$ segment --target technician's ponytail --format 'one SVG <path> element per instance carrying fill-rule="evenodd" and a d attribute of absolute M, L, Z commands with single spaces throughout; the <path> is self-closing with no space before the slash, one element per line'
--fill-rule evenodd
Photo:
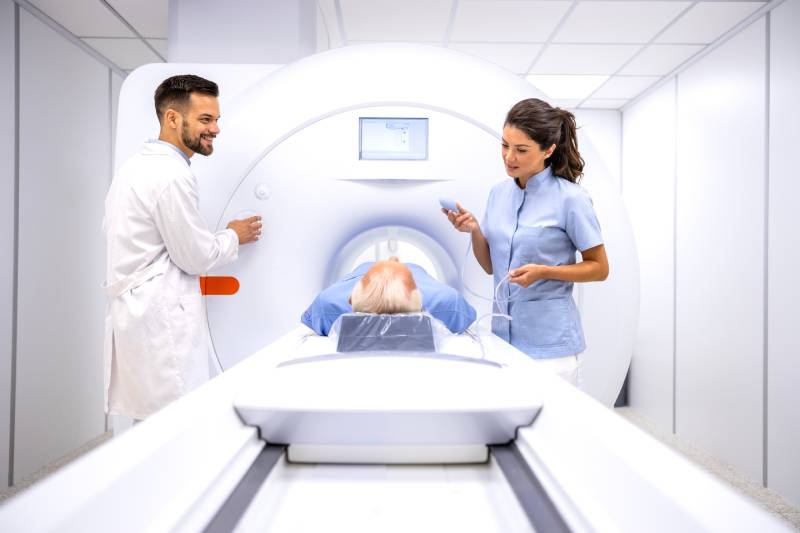
<path fill-rule="evenodd" d="M 552 168 L 553 174 L 577 184 L 583 174 L 584 162 L 578 150 L 577 135 L 577 127 L 574 115 L 568 111 L 558 108 L 554 108 L 542 100 L 533 98 L 519 101 L 508 113 L 505 124 L 521 130 L 544 151 L 555 143 L 556 148 L 546 163 Z"/>
<path fill-rule="evenodd" d="M 583 173 L 584 161 L 579 152 L 577 138 L 577 127 L 574 115 L 568 111 L 559 108 L 555 108 L 561 119 L 561 131 L 560 142 L 556 143 L 556 147 L 550 158 L 552 170 L 555 175 L 560 176 L 574 183 L 578 183 Z"/>

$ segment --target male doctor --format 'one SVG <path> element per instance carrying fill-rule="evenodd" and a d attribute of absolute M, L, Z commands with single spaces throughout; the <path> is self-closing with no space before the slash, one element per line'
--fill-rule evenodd
<path fill-rule="evenodd" d="M 205 228 L 199 215 L 197 181 L 190 168 L 190 159 L 196 152 L 208 157 L 213 151 L 213 140 L 219 132 L 218 88 L 215 83 L 193 75 L 168 77 L 155 91 L 155 107 L 160 126 L 159 138 L 144 144 L 140 151 L 118 169 L 106 199 L 104 225 L 107 249 L 105 293 L 107 298 L 104 356 L 105 408 L 107 413 L 142 420 L 209 379 L 207 331 L 198 275 L 237 259 L 239 245 L 258 240 L 261 230 L 260 216 L 230 222 L 226 229 L 215 234 Z"/>

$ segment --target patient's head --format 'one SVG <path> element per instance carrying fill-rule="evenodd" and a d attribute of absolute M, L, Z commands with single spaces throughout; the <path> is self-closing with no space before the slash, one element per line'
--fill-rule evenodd
<path fill-rule="evenodd" d="M 354 312 L 386 314 L 422 311 L 422 298 L 409 269 L 394 256 L 389 259 L 376 262 L 355 286 L 349 299 Z"/>

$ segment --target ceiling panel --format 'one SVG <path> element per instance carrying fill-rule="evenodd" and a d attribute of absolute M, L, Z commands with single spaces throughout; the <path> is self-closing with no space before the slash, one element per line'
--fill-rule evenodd
<path fill-rule="evenodd" d="M 580 99 L 554 99 L 550 98 L 546 100 L 551 106 L 560 108 L 565 109 L 572 109 L 576 108 L 581 101 Z"/>
<path fill-rule="evenodd" d="M 167 39 L 147 39 L 147 42 L 152 46 L 165 58 L 167 57 L 168 43 Z"/>
<path fill-rule="evenodd" d="M 656 42 L 673 43 L 710 43 L 765 4 L 764 2 L 700 2 L 691 9 L 672 26 L 659 36 Z"/>
<path fill-rule="evenodd" d="M 643 45 L 633 44 L 598 44 L 594 45 L 582 44 L 552 44 L 547 47 L 542 55 L 533 67 L 530 73 L 553 74 L 603 74 L 610 75 L 616 73 L 622 65 L 641 49 Z"/>
<path fill-rule="evenodd" d="M 554 38 L 552 42 L 595 43 L 647 43 L 682 11 L 689 6 L 691 2 L 675 1 L 591 1 L 579 3 Z"/>
<path fill-rule="evenodd" d="M 161 59 L 154 54 L 139 38 L 113 38 L 109 39 L 97 38 L 84 38 L 83 41 L 124 70 L 130 70 L 147 63 L 162 63 Z"/>
<path fill-rule="evenodd" d="M 565 1 L 502 1 L 464 0 L 459 2 L 450 37 L 451 41 L 463 41 L 534 42 L 545 42 L 549 37 L 572 3 Z"/>
<path fill-rule="evenodd" d="M 581 100 L 589 96 L 593 91 L 607 80 L 609 76 L 595 75 L 542 75 L 534 74 L 526 77 L 527 81 L 536 87 L 546 95 L 551 98 L 560 99 L 577 99 Z"/>
<path fill-rule="evenodd" d="M 595 92 L 591 96 L 592 98 L 607 99 L 626 99 L 634 97 L 661 78 L 658 76 L 613 76 Z"/>
<path fill-rule="evenodd" d="M 135 36 L 119 19 L 98 0 L 31 0 L 31 3 L 78 37 L 131 37 Z"/>
<path fill-rule="evenodd" d="M 632 75 L 665 75 L 685 61 L 703 49 L 703 45 L 669 45 L 653 44 L 644 49 L 642 53 L 637 56 L 619 72 L 619 74 Z"/>
<path fill-rule="evenodd" d="M 593 99 L 586 99 L 580 106 L 581 109 L 593 108 L 594 109 L 618 109 L 624 105 L 630 100 L 626 99 Z"/>
<path fill-rule="evenodd" d="M 330 47 L 367 42 L 399 41 L 443 45 L 482 58 L 517 74 L 531 74 L 526 79 L 564 107 L 616 109 L 701 51 L 705 44 L 712 42 L 763 6 L 767 2 L 701 0 L 695 3 L 683 0 L 433 0 L 316 0 L 318 24 L 326 49 L 330 35 Z M 99 0 L 29 0 L 38 8 L 124 70 L 131 70 L 145 63 L 160 62 L 160 58 L 141 41 Z M 169 0 L 107 0 L 163 57 L 167 55 Z M 337 14 L 337 3 L 341 7 L 342 25 Z M 528 69 L 535 58 L 536 63 L 529 73 Z M 663 31 L 653 43 L 643 47 Z"/>
<path fill-rule="evenodd" d="M 451 0 L 405 0 L 401 2 L 394 0 L 341 0 L 342 13 L 347 41 L 444 41 L 446 33 L 452 5 Z"/>
<path fill-rule="evenodd" d="M 543 45 L 539 44 L 519 43 L 458 43 L 450 42 L 449 48 L 461 51 L 487 60 L 517 74 L 526 74 L 532 62 L 539 52 Z"/>
<path fill-rule="evenodd" d="M 169 0 L 107 0 L 143 37 L 164 38 L 168 38 L 168 8 Z"/>

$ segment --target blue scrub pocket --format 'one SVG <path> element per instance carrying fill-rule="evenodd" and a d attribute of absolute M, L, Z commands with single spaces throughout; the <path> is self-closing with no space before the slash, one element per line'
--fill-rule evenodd
<path fill-rule="evenodd" d="M 532 263 L 550 265 L 562 265 L 570 256 L 570 252 L 574 257 L 574 252 L 572 244 L 564 230 L 556 226 L 526 226 L 520 225 L 514 237 L 515 261 L 511 261 L 514 265 Z"/>
<path fill-rule="evenodd" d="M 565 345 L 569 340 L 569 334 L 571 321 L 570 304 L 570 299 L 564 298 L 515 302 L 511 314 L 513 318 L 510 324 L 510 343 L 525 353 L 533 356 L 540 355 L 542 349 Z"/>

